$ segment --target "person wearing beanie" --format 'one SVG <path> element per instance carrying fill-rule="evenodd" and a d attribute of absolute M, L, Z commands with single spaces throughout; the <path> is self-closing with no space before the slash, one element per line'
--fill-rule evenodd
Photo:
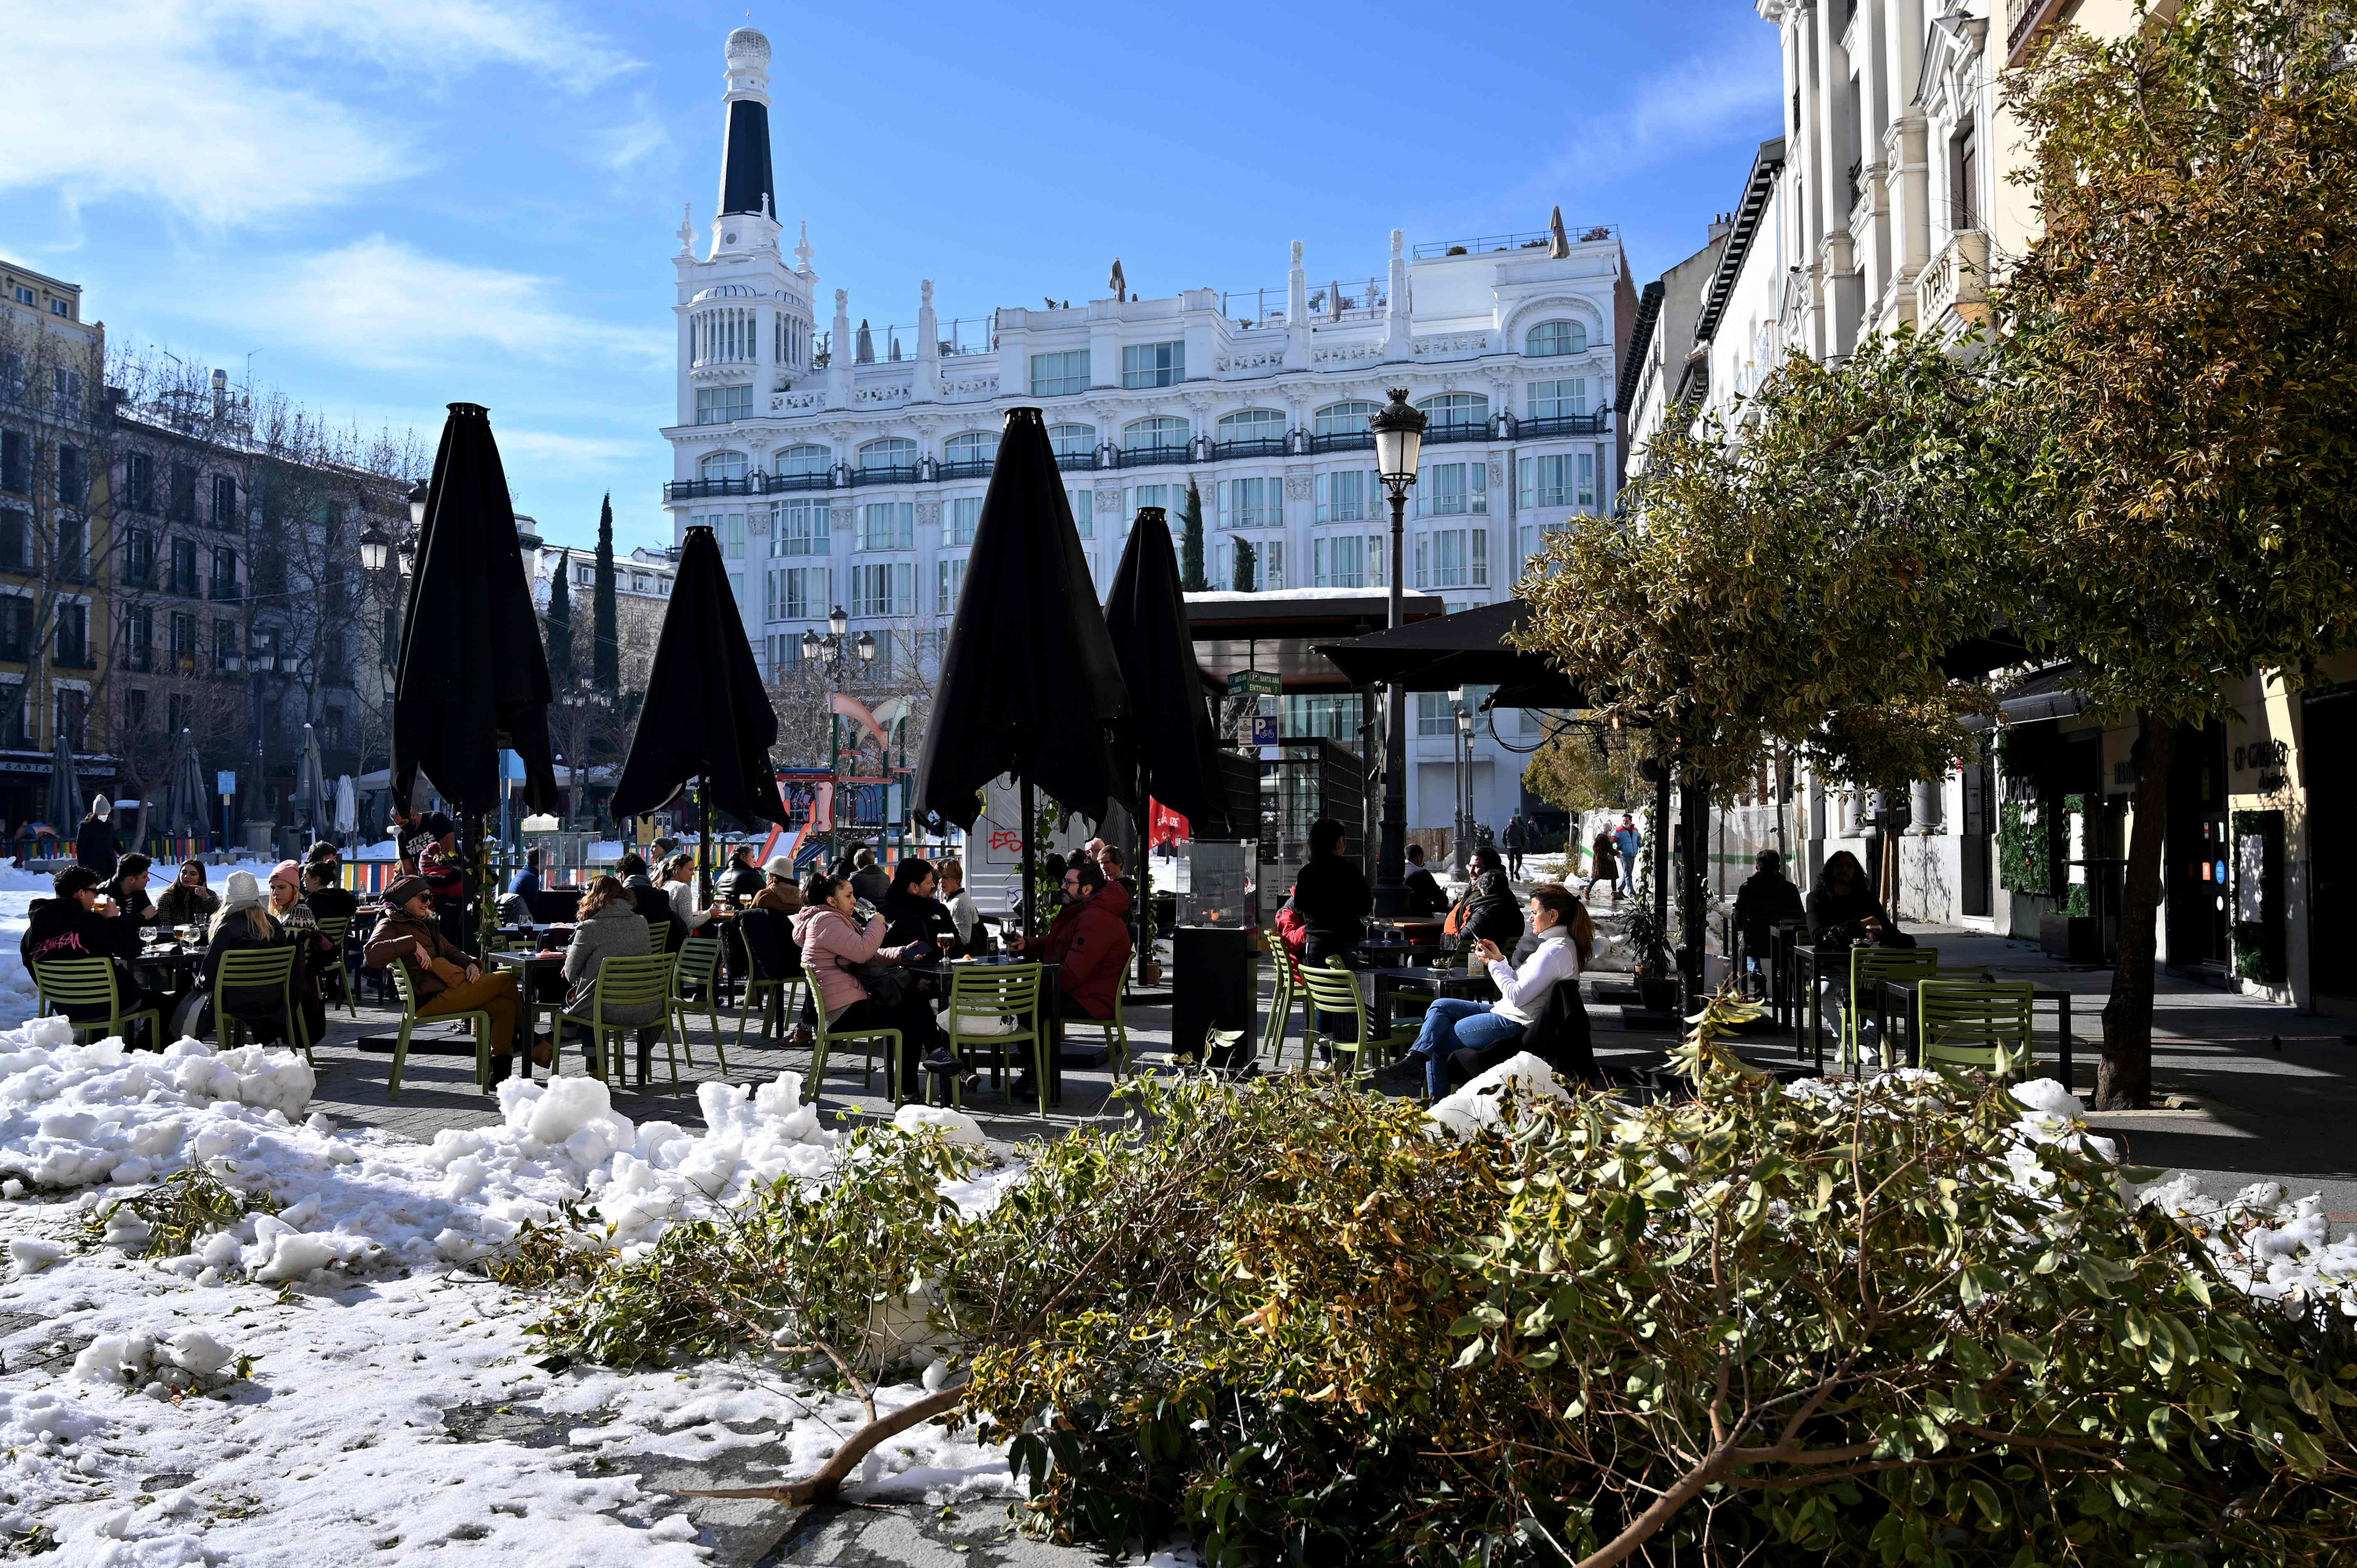
<path fill-rule="evenodd" d="M 134 1013 L 160 1006 L 164 998 L 141 989 L 124 961 L 137 950 L 137 929 L 115 918 L 116 907 L 102 896 L 100 876 L 87 866 L 74 865 L 54 875 L 54 897 L 34 900 L 29 908 L 27 931 L 20 941 L 20 956 L 28 968 L 35 963 L 101 957 L 114 961 L 122 1012 Z M 103 1019 L 103 1010 L 94 1006 L 66 1006 L 62 1012 L 76 1023 Z M 147 1041 L 148 1049 L 161 1049 L 162 1040 Z"/>
<path fill-rule="evenodd" d="M 433 890 L 424 875 L 402 877 L 385 890 L 386 912 L 371 933 L 365 949 L 365 962 L 375 969 L 402 965 L 414 988 L 420 1018 L 476 1010 L 487 1011 L 491 1017 L 490 1049 L 494 1083 L 512 1072 L 522 997 L 512 971 L 488 974 L 444 934 L 435 908 Z M 545 1041 L 534 1041 L 533 1062 L 546 1067 L 553 1059 L 553 1050 Z"/>
<path fill-rule="evenodd" d="M 751 897 L 751 907 L 788 915 L 797 912 L 802 906 L 801 889 L 795 879 L 791 860 L 785 856 L 771 857 L 766 865 L 767 886 Z"/>
<path fill-rule="evenodd" d="M 199 992 L 212 997 L 223 959 L 231 951 L 287 947 L 295 940 L 270 911 L 262 886 L 250 871 L 231 872 L 213 918 L 199 978 Z M 226 1011 L 257 1041 L 304 1046 L 317 1039 L 298 1033 L 298 1016 L 289 1016 L 286 994 L 275 985 L 230 988 L 220 999 Z M 212 1019 L 215 1040 L 223 1039 L 222 1019 Z"/>
<path fill-rule="evenodd" d="M 77 830 L 75 857 L 77 865 L 95 871 L 102 881 L 113 875 L 121 847 L 112 819 L 112 801 L 102 792 L 92 798 L 89 815 L 82 820 Z"/>
<path fill-rule="evenodd" d="M 219 896 L 210 890 L 206 868 L 202 861 L 192 857 L 179 867 L 175 881 L 161 893 L 156 903 L 156 923 L 172 928 L 186 925 L 207 926 L 219 905 Z"/>

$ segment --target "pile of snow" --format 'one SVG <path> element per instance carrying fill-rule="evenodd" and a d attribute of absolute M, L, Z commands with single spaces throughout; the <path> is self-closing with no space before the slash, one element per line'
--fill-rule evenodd
<path fill-rule="evenodd" d="M 2180 1171 L 2142 1189 L 2140 1201 L 2175 1218 L 2201 1240 L 2231 1282 L 2255 1298 L 2280 1303 L 2287 1316 L 2305 1317 L 2322 1311 L 2357 1319 L 2357 1236 L 2332 1240 L 2320 1195 L 2292 1199 L 2278 1183 L 2263 1181 L 2245 1186 L 2231 1197 L 2220 1198 L 2207 1192 L 2201 1179 Z"/>
<path fill-rule="evenodd" d="M 1489 1069 L 1430 1107 L 1426 1114 L 1461 1140 L 1480 1131 L 1501 1126 L 1505 1120 L 1501 1103 L 1510 1090 L 1521 1095 L 1568 1100 L 1570 1096 L 1557 1082 L 1550 1066 L 1532 1053 L 1523 1052 Z"/>

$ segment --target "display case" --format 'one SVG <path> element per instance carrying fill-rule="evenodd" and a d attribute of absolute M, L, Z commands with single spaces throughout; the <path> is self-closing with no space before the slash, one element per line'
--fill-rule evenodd
<path fill-rule="evenodd" d="M 1254 840 L 1235 842 L 1194 840 L 1188 850 L 1188 886 L 1177 897 L 1178 923 L 1181 928 L 1251 929 L 1260 922 L 1254 876 L 1258 845 Z"/>

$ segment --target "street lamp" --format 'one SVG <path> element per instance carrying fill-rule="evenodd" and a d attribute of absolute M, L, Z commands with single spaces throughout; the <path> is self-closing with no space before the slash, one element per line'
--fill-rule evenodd
<path fill-rule="evenodd" d="M 1408 489 L 1415 485 L 1427 416 L 1408 403 L 1406 388 L 1390 389 L 1388 403 L 1368 420 L 1376 446 L 1378 472 L 1390 499 L 1390 565 L 1388 582 L 1388 625 L 1394 630 L 1404 624 L 1405 506 Z M 1374 905 L 1377 914 L 1397 917 L 1406 912 L 1405 876 L 1405 693 L 1395 681 L 1386 693 L 1386 729 L 1384 744 L 1384 796 L 1381 821 Z"/>
<path fill-rule="evenodd" d="M 422 528 L 431 493 L 425 479 L 416 482 L 407 493 L 407 502 L 413 528 Z"/>
<path fill-rule="evenodd" d="M 1459 687 L 1449 692 L 1454 721 L 1452 739 L 1455 762 L 1455 817 L 1453 865 L 1457 875 L 1461 879 L 1469 877 L 1472 811 L 1470 808 L 1469 773 L 1471 739 L 1471 715 L 1465 704 L 1465 688 Z"/>
<path fill-rule="evenodd" d="M 799 643 L 804 662 L 815 663 L 825 658 L 825 676 L 831 685 L 841 682 L 850 655 L 863 666 L 874 663 L 879 650 L 872 633 L 863 630 L 855 640 L 848 636 L 849 617 L 840 605 L 834 607 L 827 618 L 829 632 L 823 639 L 814 628 L 806 629 Z M 839 823 L 842 811 L 834 785 L 841 742 L 841 717 L 829 711 L 830 735 L 828 753 L 829 800 L 834 822 Z M 840 851 L 840 827 L 830 825 L 830 860 Z"/>
<path fill-rule="evenodd" d="M 877 656 L 877 643 L 871 633 L 863 631 L 856 640 L 855 647 L 856 656 L 863 664 L 872 664 Z"/>
<path fill-rule="evenodd" d="M 386 564 L 392 542 L 391 538 L 371 521 L 363 530 L 359 540 L 361 563 L 365 570 L 374 573 L 382 570 Z"/>
<path fill-rule="evenodd" d="M 849 617 L 839 605 L 833 607 L 828 618 L 829 634 L 837 639 L 843 638 L 847 631 Z"/>

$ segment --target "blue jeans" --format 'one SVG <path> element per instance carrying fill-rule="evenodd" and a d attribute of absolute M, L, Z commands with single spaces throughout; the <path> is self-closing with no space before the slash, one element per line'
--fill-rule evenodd
<path fill-rule="evenodd" d="M 1624 892 L 1633 897 L 1636 893 L 1634 879 L 1636 869 L 1636 855 L 1632 851 L 1621 854 L 1619 861 L 1615 888 L 1616 895 Z"/>
<path fill-rule="evenodd" d="M 1412 1055 L 1422 1058 L 1428 1094 L 1436 1100 L 1448 1092 L 1448 1058 L 1455 1050 L 1483 1048 L 1523 1034 L 1525 1025 L 1495 1013 L 1491 1004 L 1461 998 L 1440 998 L 1432 1003 L 1425 1015 L 1420 1035 L 1410 1049 Z"/>

